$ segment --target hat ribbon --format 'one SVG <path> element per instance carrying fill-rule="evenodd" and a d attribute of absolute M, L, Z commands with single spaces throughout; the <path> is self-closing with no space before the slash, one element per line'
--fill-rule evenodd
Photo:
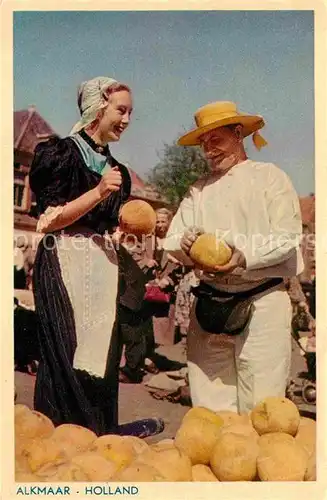
<path fill-rule="evenodd" d="M 252 136 L 252 139 L 256 149 L 260 151 L 260 149 L 268 144 L 266 140 L 263 137 L 258 131 L 255 131 Z"/>

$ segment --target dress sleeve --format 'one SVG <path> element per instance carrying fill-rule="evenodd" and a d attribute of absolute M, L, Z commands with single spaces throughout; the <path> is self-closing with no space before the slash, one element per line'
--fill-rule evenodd
<path fill-rule="evenodd" d="M 56 207 L 65 205 L 69 200 L 69 196 L 72 188 L 74 163 L 76 163 L 76 152 L 74 155 L 74 150 L 69 141 L 62 139 L 54 138 L 40 144 L 36 147 L 34 158 L 31 166 L 30 177 L 30 187 L 35 195 L 38 215 L 42 214 L 50 207 Z"/>
<path fill-rule="evenodd" d="M 55 207 L 54 206 L 50 206 L 46 209 L 44 213 L 41 214 L 39 219 L 37 223 L 36 231 L 42 233 L 42 232 L 46 232 L 50 225 L 60 217 L 63 211 L 64 207 L 64 205 L 60 205 Z"/>

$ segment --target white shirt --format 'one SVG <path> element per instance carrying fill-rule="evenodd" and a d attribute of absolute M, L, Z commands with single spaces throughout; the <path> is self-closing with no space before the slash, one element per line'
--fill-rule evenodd
<path fill-rule="evenodd" d="M 197 181 L 190 189 L 187 195 L 183 200 L 171 224 L 163 247 L 178 259 L 187 264 L 192 264 L 189 258 L 180 248 L 180 241 L 186 229 L 193 226 L 201 227 L 205 232 L 213 233 L 244 253 L 247 265 L 245 270 L 237 269 L 230 275 L 223 277 L 203 273 L 201 278 L 220 289 L 251 288 L 259 281 L 264 281 L 272 277 L 287 277 L 297 275 L 303 271 L 303 261 L 300 249 L 302 230 L 301 214 L 298 197 L 287 174 L 273 164 L 246 160 L 236 165 L 226 174 L 220 178 L 215 175 Z"/>

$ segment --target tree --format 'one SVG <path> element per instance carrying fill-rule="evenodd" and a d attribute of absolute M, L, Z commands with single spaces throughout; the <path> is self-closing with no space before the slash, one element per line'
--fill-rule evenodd
<path fill-rule="evenodd" d="M 166 197 L 175 209 L 179 204 L 192 184 L 201 176 L 208 172 L 208 164 L 199 147 L 186 147 L 182 146 L 165 144 L 160 162 L 154 167 L 148 178 L 148 182 L 156 187 L 157 191 Z"/>

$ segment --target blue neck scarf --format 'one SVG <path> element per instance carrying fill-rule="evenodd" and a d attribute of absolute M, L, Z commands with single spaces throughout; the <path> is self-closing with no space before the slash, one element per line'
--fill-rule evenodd
<path fill-rule="evenodd" d="M 70 136 L 71 139 L 76 143 L 78 147 L 81 152 L 83 159 L 89 169 L 103 176 L 104 171 L 111 168 L 108 162 L 107 156 L 97 152 L 82 138 L 80 134 L 77 133 Z"/>

